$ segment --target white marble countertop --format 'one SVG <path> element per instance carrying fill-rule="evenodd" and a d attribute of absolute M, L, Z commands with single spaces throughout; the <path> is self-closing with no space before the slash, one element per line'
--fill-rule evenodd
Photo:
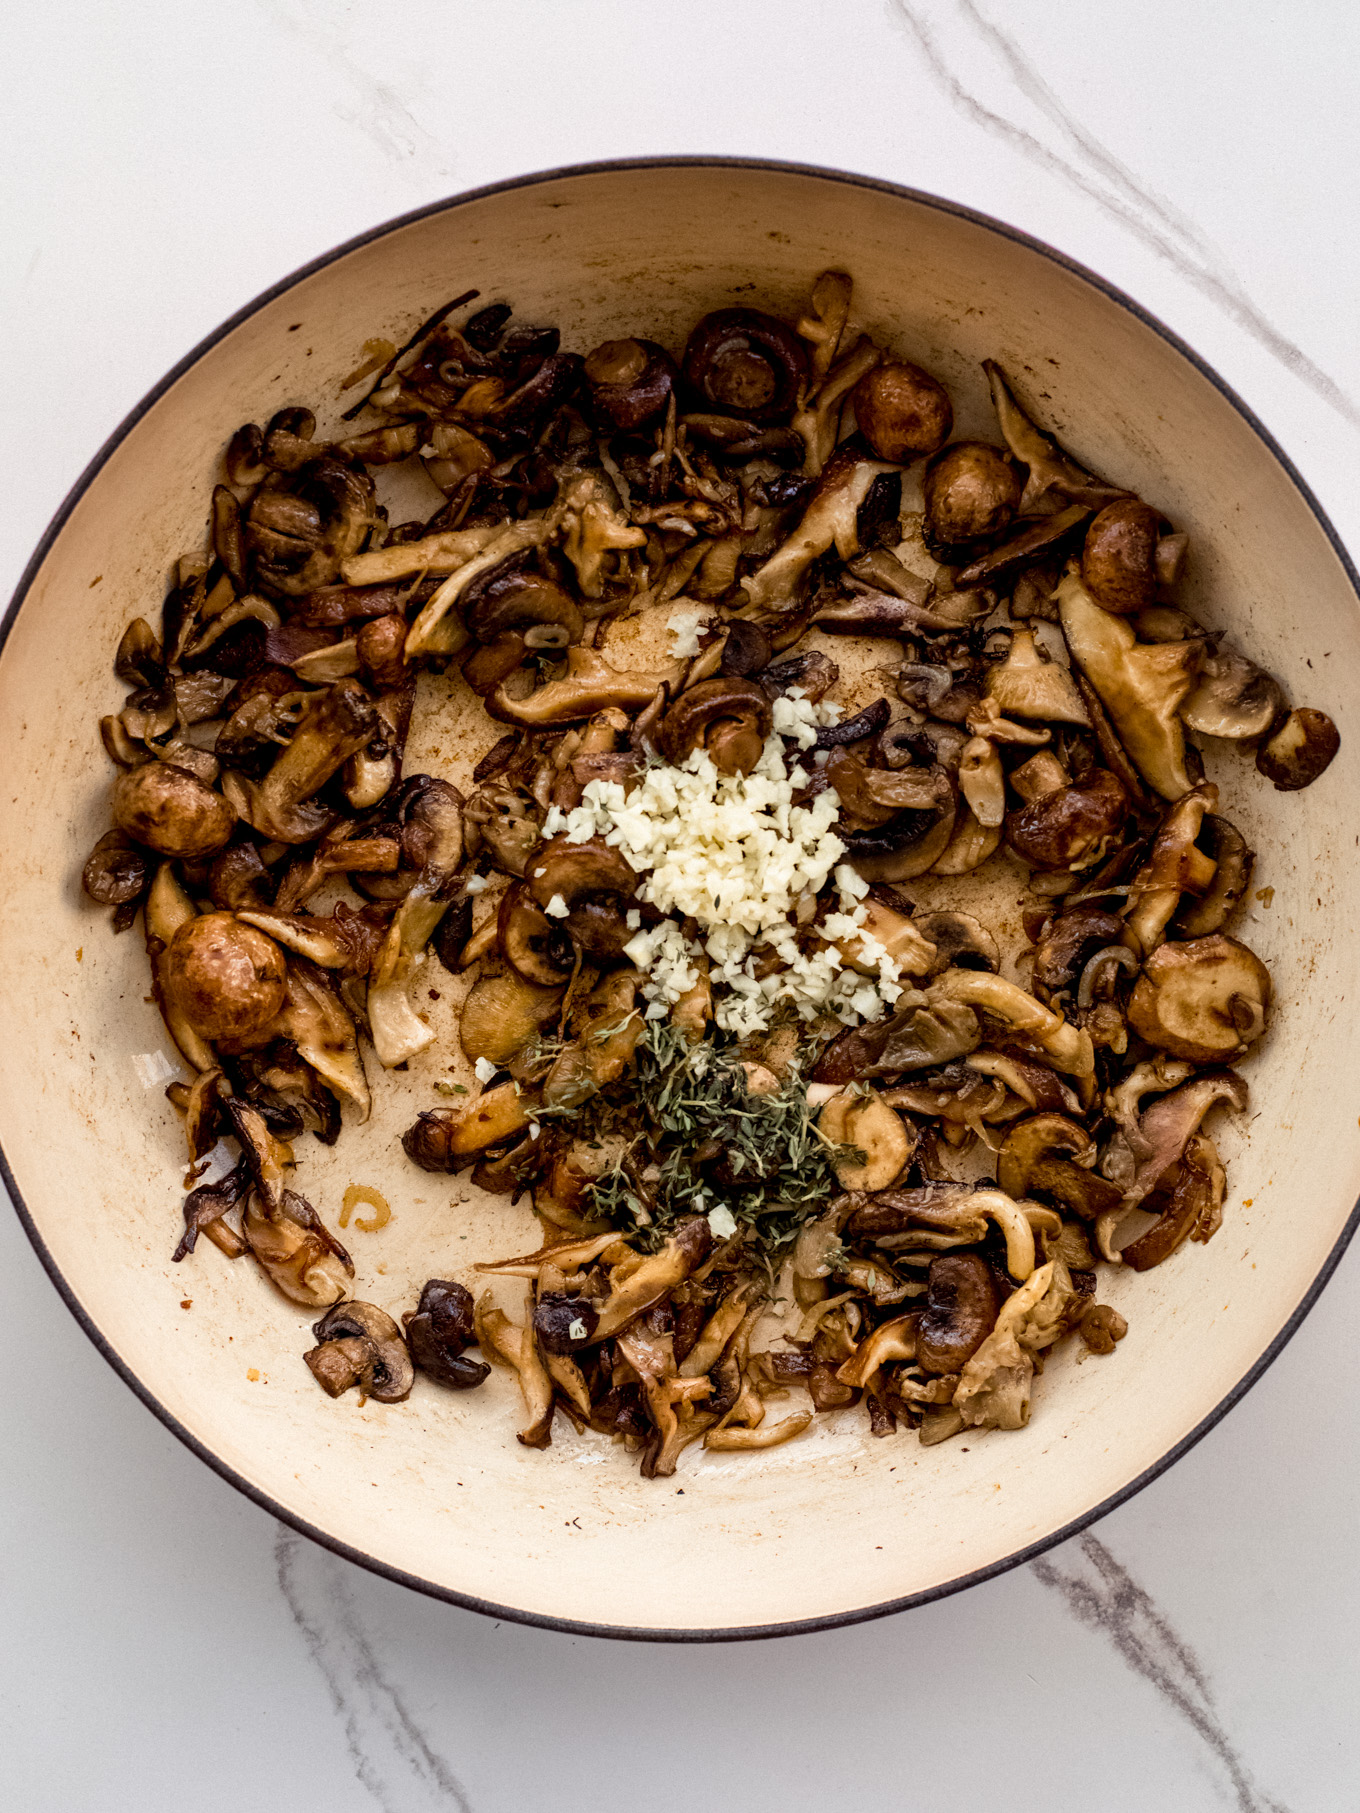
<path fill-rule="evenodd" d="M 1350 1255 L 1291 1347 L 1242 1405 L 1167 1477 L 1047 1559 L 929 1608 L 832 1634 L 710 1649 L 613 1644 L 491 1623 L 365 1574 L 279 1527 L 182 1449 L 105 1366 L 59 1302 L 13 1218 L 0 1216 L 2 1319 L 23 1369 L 6 1380 L 0 1690 L 6 1804 L 35 1813 L 300 1804 L 345 1813 L 537 1807 L 561 1796 L 613 1813 L 649 1799 L 783 1813 L 832 1801 L 978 1812 L 1002 1802 L 1066 1813 L 1218 1809 L 1302 1813 L 1360 1804 L 1354 1725 L 1360 1561 L 1357 1540 L 1360 1254 Z M 1360 15 L 1337 0 L 1200 0 L 1095 8 L 1074 0 L 448 0 L 50 1 L 7 10 L 3 172 L 6 506 L 0 518 L 0 596 L 7 596 L 48 519 L 101 440 L 173 361 L 268 282 L 361 229 L 449 192 L 525 171 L 601 157 L 680 152 L 768 155 L 868 172 L 955 197 L 1041 236 L 1124 287 L 1213 361 L 1287 447 L 1353 549 L 1360 548 L 1360 107 Z"/>

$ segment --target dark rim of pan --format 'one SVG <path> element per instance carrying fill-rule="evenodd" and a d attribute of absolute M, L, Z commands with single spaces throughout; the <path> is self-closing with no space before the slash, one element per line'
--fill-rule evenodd
<path fill-rule="evenodd" d="M 681 1643 L 748 1640 L 820 1631 L 864 1622 L 942 1599 L 1034 1559 L 1105 1516 L 1159 1477 L 1209 1433 L 1265 1373 L 1301 1325 L 1333 1273 L 1360 1223 L 1358 1202 L 1323 1264 L 1283 1328 L 1241 1379 L 1199 1423 L 1157 1461 L 1098 1504 L 1044 1537 L 990 1564 L 919 1592 L 845 1611 L 775 1623 L 711 1628 L 659 1628 L 598 1624 L 509 1606 L 436 1584 L 364 1552 L 306 1521 L 238 1473 L 185 1428 L 123 1361 L 76 1298 L 35 1225 L 0 1143 L 0 1171 L 17 1213 L 44 1268 L 72 1314 L 98 1351 L 149 1409 L 178 1439 L 221 1477 L 274 1517 L 348 1561 L 415 1590 L 488 1616 L 576 1635 Z M 1160 320 L 1111 283 L 1042 241 L 978 211 L 893 182 L 817 166 L 763 159 L 697 156 L 618 159 L 555 168 L 484 186 L 403 214 L 349 240 L 277 282 L 239 310 L 175 364 L 118 426 L 79 477 L 37 545 L 0 625 L 0 651 L 38 572 L 76 506 L 122 440 L 174 384 L 215 346 L 267 304 L 354 252 L 416 222 L 495 196 L 567 179 L 652 170 L 749 170 L 797 176 L 893 196 L 978 226 L 1026 248 L 1088 284 L 1157 334 L 1214 387 L 1264 444 L 1311 511 L 1360 600 L 1360 576 L 1321 504 L 1278 442 L 1218 373 Z"/>

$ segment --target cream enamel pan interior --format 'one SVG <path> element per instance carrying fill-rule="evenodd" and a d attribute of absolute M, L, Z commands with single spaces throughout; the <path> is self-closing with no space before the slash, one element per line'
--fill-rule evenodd
<path fill-rule="evenodd" d="M 86 1330 L 153 1410 L 227 1478 L 299 1528 L 393 1577 L 500 1615 L 621 1634 L 682 1638 L 764 1632 L 845 1621 L 948 1591 L 1033 1553 L 1147 1480 L 1206 1429 L 1278 1351 L 1341 1254 L 1360 1187 L 1360 1089 L 1355 1036 L 1360 851 L 1360 614 L 1351 572 L 1324 519 L 1271 441 L 1204 366 L 1128 302 L 1051 253 L 987 221 L 893 187 L 793 167 L 692 162 L 599 167 L 550 175 L 455 200 L 355 243 L 262 299 L 190 357 L 118 434 L 82 481 L 34 564 L 0 657 L 0 713 L 7 749 L 0 827 L 9 878 L 0 900 L 7 983 L 0 1000 L 0 1136 L 16 1201 L 45 1264 Z M 232 1266 L 209 1244 L 182 1267 L 169 1262 L 180 1224 L 182 1134 L 145 1057 L 170 1049 L 149 995 L 139 931 L 117 939 L 79 892 L 80 862 L 106 822 L 110 774 L 96 720 L 122 700 L 111 656 L 128 619 L 157 616 L 176 555 L 201 544 L 217 455 L 237 423 L 329 396 L 371 334 L 401 340 L 439 302 L 469 286 L 514 303 L 521 320 L 559 322 L 569 348 L 641 330 L 679 349 L 698 315 L 735 300 L 794 314 L 816 272 L 834 264 L 854 274 L 857 309 L 876 338 L 939 374 L 954 395 L 960 433 L 995 437 L 978 362 L 995 355 L 1085 462 L 1136 488 L 1193 536 L 1192 606 L 1341 726 L 1341 756 L 1311 791 L 1278 796 L 1239 758 L 1226 763 L 1228 808 L 1260 853 L 1255 887 L 1275 890 L 1237 928 L 1271 966 L 1280 1006 L 1268 1043 L 1249 1065 L 1249 1116 L 1220 1135 L 1231 1178 L 1225 1228 L 1156 1271 L 1101 1286 L 1131 1323 L 1116 1356 L 1079 1365 L 1070 1350 L 1039 1380 L 1030 1429 L 922 1449 L 911 1437 L 871 1441 L 861 1410 L 766 1455 L 686 1456 L 674 1481 L 645 1482 L 623 1452 L 562 1426 L 546 1454 L 515 1443 L 516 1386 L 504 1372 L 468 1395 L 420 1383 L 404 1406 L 325 1400 L 301 1361 L 310 1321 L 245 1262 Z M 396 1134 L 432 1096 L 438 1053 L 415 1075 L 378 1077 L 375 1122 L 328 1153 L 304 1136 L 300 1186 L 332 1223 L 346 1182 L 376 1183 L 396 1212 L 382 1234 L 354 1234 L 358 1294 L 399 1312 L 428 1275 L 471 1279 L 473 1261 L 537 1245 L 533 1217 L 407 1165 Z M 443 694 L 429 690 L 412 763 L 461 776 L 469 747 Z"/>

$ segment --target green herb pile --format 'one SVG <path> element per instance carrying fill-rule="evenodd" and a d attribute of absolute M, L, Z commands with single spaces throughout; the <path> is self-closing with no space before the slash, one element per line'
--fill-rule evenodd
<path fill-rule="evenodd" d="M 789 1242 L 809 1215 L 818 1213 L 840 1189 L 830 1160 L 834 1149 L 815 1128 L 807 1103 L 805 1074 L 794 1064 L 776 1093 L 751 1095 L 734 1040 L 706 1040 L 692 1044 L 670 1022 L 652 1022 L 637 1052 L 634 1072 L 570 1112 L 572 1133 L 587 1143 L 621 1133 L 629 1142 L 620 1162 L 594 1185 L 592 1212 L 640 1238 L 639 1245 L 655 1248 L 678 1221 L 724 1207 L 747 1233 L 747 1243 L 771 1253 Z"/>

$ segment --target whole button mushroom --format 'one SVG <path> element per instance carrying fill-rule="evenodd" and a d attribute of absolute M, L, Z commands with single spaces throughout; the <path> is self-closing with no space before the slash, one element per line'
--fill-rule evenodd
<path fill-rule="evenodd" d="M 1264 1033 L 1272 992 L 1268 969 L 1247 946 L 1221 933 L 1183 942 L 1165 942 L 1149 957 L 1129 999 L 1128 1024 L 1148 1043 L 1192 1064 L 1224 1063 L 1240 1055 Z"/>
<path fill-rule="evenodd" d="M 948 439 L 953 425 L 953 411 L 947 392 L 929 373 L 912 363 L 902 361 L 882 364 L 867 372 L 850 394 L 858 427 L 879 459 L 907 464 L 919 456 L 936 454 Z"/>
<path fill-rule="evenodd" d="M 1159 578 L 1157 551 L 1161 535 L 1160 514 L 1137 498 L 1128 497 L 1109 504 L 1093 519 L 1086 537 L 1081 560 L 1081 577 L 1089 592 L 1103 608 L 1117 615 L 1127 615 L 1149 607 L 1156 602 Z"/>
<path fill-rule="evenodd" d="M 1021 479 L 1013 464 L 1000 449 L 981 442 L 956 442 L 933 458 L 924 475 L 925 528 L 928 541 L 943 549 L 961 548 L 1004 529 L 1015 516 L 1022 492 Z"/>
<path fill-rule="evenodd" d="M 673 360 L 663 347 L 652 341 L 631 338 L 605 341 L 586 356 L 584 369 L 596 412 L 605 424 L 629 434 L 664 413 L 672 396 L 677 375 Z"/>
<path fill-rule="evenodd" d="M 282 950 L 271 938 L 226 912 L 216 912 L 194 917 L 179 927 L 167 948 L 161 972 L 162 985 L 169 1000 L 204 1039 L 241 1041 L 263 1033 L 284 1006 L 286 965 Z"/>
<path fill-rule="evenodd" d="M 804 345 L 790 328 L 771 316 L 746 308 L 728 308 L 706 315 L 692 331 L 684 353 L 683 368 L 686 381 L 708 409 L 766 424 L 790 415 L 807 368 Z"/>
<path fill-rule="evenodd" d="M 121 772 L 113 787 L 112 811 L 115 827 L 135 841 L 170 857 L 192 860 L 214 853 L 228 843 L 237 817 L 224 798 L 188 771 L 168 763 L 154 762 Z"/>

